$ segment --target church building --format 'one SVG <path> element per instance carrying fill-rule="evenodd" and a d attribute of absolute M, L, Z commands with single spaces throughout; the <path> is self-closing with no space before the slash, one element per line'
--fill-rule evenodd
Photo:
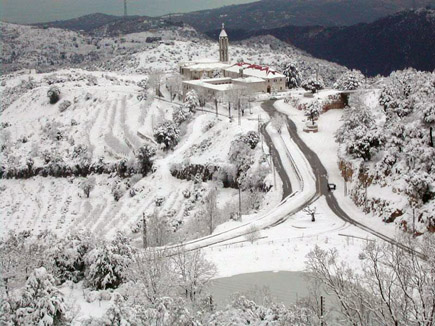
<path fill-rule="evenodd" d="M 219 61 L 206 61 L 184 62 L 179 64 L 180 72 L 183 78 L 183 95 L 185 96 L 187 92 L 193 89 L 203 92 L 209 93 L 211 97 L 222 96 L 231 89 L 238 88 L 246 89 L 248 93 L 269 93 L 283 91 L 285 90 L 285 76 L 269 67 L 255 64 L 241 62 L 237 63 L 230 63 L 229 48 L 229 37 L 225 30 L 224 23 L 219 36 Z"/>

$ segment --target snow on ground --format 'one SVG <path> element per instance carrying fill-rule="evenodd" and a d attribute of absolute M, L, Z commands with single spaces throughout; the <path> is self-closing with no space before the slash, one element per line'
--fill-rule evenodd
<path fill-rule="evenodd" d="M 286 104 L 281 100 L 275 103 L 275 107 L 281 112 L 287 115 L 297 126 L 298 134 L 301 138 L 318 156 L 328 173 L 329 182 L 337 185 L 337 189 L 334 194 L 343 210 L 352 218 L 391 237 L 396 233 L 396 229 L 394 225 L 386 224 L 377 216 L 370 214 L 365 214 L 362 210 L 354 204 L 350 197 L 344 195 L 344 182 L 338 164 L 338 148 L 339 144 L 335 141 L 335 133 L 341 124 L 341 118 L 344 110 L 330 110 L 320 115 L 319 122 L 319 133 L 309 133 L 303 132 L 303 127 L 305 126 L 306 118 L 303 111 L 297 109 L 290 104 Z M 383 191 L 385 196 L 391 196 L 390 192 L 386 188 L 378 189 L 372 188 L 370 191 L 376 192 L 377 195 Z M 320 93 L 317 97 L 321 99 L 330 95 L 330 91 L 325 91 Z M 297 98 L 300 96 L 300 92 L 292 94 Z M 306 102 L 306 99 L 301 100 Z"/>
<path fill-rule="evenodd" d="M 25 166 L 29 156 L 34 160 L 34 166 L 43 166 L 46 153 L 57 157 L 67 164 L 76 163 L 75 149 L 82 145 L 89 152 L 91 164 L 103 158 L 105 162 L 114 162 L 124 158 L 134 160 L 136 150 L 142 145 L 153 143 L 153 130 L 165 119 L 172 119 L 172 112 L 177 105 L 160 99 L 137 100 L 140 89 L 136 84 L 146 76 L 140 75 L 122 75 L 111 73 L 90 72 L 72 69 L 59 71 L 54 74 L 32 74 L 33 88 L 17 99 L 2 112 L 2 122 L 11 124 L 6 129 L 10 146 L 2 154 L 4 163 L 18 167 Z M 241 134 L 258 129 L 255 109 L 244 117 L 241 126 L 222 115 L 217 119 L 213 113 L 199 111 L 188 125 L 179 145 L 172 151 L 167 152 L 159 151 L 155 162 L 156 172 L 138 180 L 131 185 L 137 195 L 131 197 L 128 191 L 116 202 L 111 192 L 117 178 L 112 175 L 100 175 L 96 177 L 97 185 L 87 200 L 80 189 L 81 178 L 34 177 L 26 180 L 2 179 L 1 224 L 5 226 L 1 231 L 1 237 L 11 230 L 17 231 L 30 230 L 38 233 L 48 229 L 53 230 L 62 235 L 72 230 L 90 230 L 103 237 L 111 237 L 118 229 L 129 232 L 141 219 L 144 212 L 149 213 L 154 209 L 156 198 L 161 197 L 165 199 L 160 209 L 161 214 L 175 214 L 170 218 L 185 223 L 189 218 L 185 213 L 187 202 L 182 192 L 187 190 L 193 193 L 194 182 L 173 178 L 170 172 L 171 165 L 188 162 L 199 164 L 226 164 L 231 141 Z M 218 193 L 218 206 L 222 209 L 228 202 L 237 203 L 237 189 L 221 189 Z M 265 197 L 263 210 L 277 204 L 283 195 L 279 182 Z M 48 81 L 54 81 L 61 91 L 60 102 L 50 105 L 46 94 L 49 88 Z M 6 85 L 20 84 L 20 80 L 26 80 L 27 76 L 21 75 L 8 79 Z M 61 113 L 58 106 L 65 101 L 71 101 L 71 106 Z M 263 154 L 259 145 L 255 153 L 256 159 Z M 220 107 L 221 114 L 229 114 L 225 108 Z M 274 177 L 270 176 L 265 180 L 271 184 Z M 195 203 L 195 209 L 200 209 L 201 204 Z M 208 185 L 204 182 L 201 187 L 207 189 Z M 134 238 L 139 241 L 139 235 L 135 233 Z M 202 144 L 208 145 L 202 150 Z M 59 131 L 62 136 L 58 139 Z"/>
<path fill-rule="evenodd" d="M 305 267 L 306 255 L 317 245 L 324 249 L 335 248 L 339 251 L 340 257 L 356 265 L 359 261 L 358 254 L 367 242 L 373 239 L 371 235 L 359 229 L 344 222 L 333 214 L 328 207 L 325 199 L 322 197 L 312 205 L 317 207 L 316 222 L 311 222 L 311 217 L 302 211 L 293 215 L 283 223 L 275 227 L 261 231 L 260 238 L 252 243 L 241 237 L 205 249 L 206 257 L 215 263 L 218 269 L 218 274 L 216 278 L 225 277 L 241 274 L 264 271 L 303 271 Z"/>

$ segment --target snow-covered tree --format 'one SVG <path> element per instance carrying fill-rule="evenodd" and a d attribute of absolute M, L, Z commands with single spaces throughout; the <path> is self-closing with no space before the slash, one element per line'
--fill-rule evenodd
<path fill-rule="evenodd" d="M 174 148 L 177 144 L 179 140 L 179 133 L 180 133 L 178 128 L 174 123 L 170 121 L 165 121 L 167 122 L 164 122 L 158 126 L 154 133 L 154 137 L 157 143 L 162 144 L 164 145 L 166 149 L 170 149 Z"/>
<path fill-rule="evenodd" d="M 351 70 L 342 75 L 333 86 L 336 90 L 337 89 L 345 91 L 349 91 L 358 89 L 362 84 L 364 80 L 364 76 L 360 71 L 356 70 Z"/>
<path fill-rule="evenodd" d="M 57 280 L 57 281 L 62 283 L 69 280 L 75 282 L 81 281 L 84 277 L 85 270 L 86 266 L 85 261 L 85 256 L 95 245 L 95 241 L 89 233 L 75 233 L 73 234 L 69 234 L 66 238 L 62 239 L 56 243 L 50 248 L 48 250 L 48 256 L 53 266 L 53 273 Z"/>
<path fill-rule="evenodd" d="M 297 88 L 301 86 L 301 80 L 302 80 L 300 72 L 295 63 L 290 63 L 288 64 L 287 64 L 283 71 L 283 73 L 286 77 L 286 86 L 289 88 Z"/>
<path fill-rule="evenodd" d="M 249 299 L 244 295 L 240 295 L 234 299 L 232 303 L 223 310 L 220 310 L 213 313 L 205 320 L 205 324 L 211 326 L 222 326 L 224 325 L 239 326 L 251 325 L 256 326 L 310 326 L 315 325 L 313 313 L 309 310 L 305 308 L 296 306 L 287 306 L 271 303 L 264 306 L 257 303 Z"/>
<path fill-rule="evenodd" d="M 94 189 L 96 184 L 96 180 L 95 177 L 92 176 L 85 179 L 80 183 L 80 187 L 83 191 L 86 197 L 89 198 L 90 194 L 90 192 Z"/>
<path fill-rule="evenodd" d="M 313 100 L 315 101 L 311 101 L 305 108 L 305 114 L 312 123 L 313 125 L 314 123 L 314 122 L 320 115 L 320 114 L 322 111 L 323 110 L 321 102 L 317 100 Z"/>
<path fill-rule="evenodd" d="M 152 157 L 156 155 L 156 150 L 153 146 L 147 145 L 143 145 L 145 146 L 140 147 L 137 152 L 136 157 L 139 167 L 139 172 L 141 172 L 143 176 L 146 176 L 151 169 L 153 164 L 152 161 Z"/>
<path fill-rule="evenodd" d="M 152 71 L 149 76 L 148 83 L 155 91 L 155 95 L 160 96 L 161 93 L 160 88 L 163 76 L 163 71 L 159 69 L 156 69 Z"/>
<path fill-rule="evenodd" d="M 133 249 L 130 244 L 130 240 L 121 233 L 117 233 L 115 239 L 110 242 L 103 241 L 99 244 L 85 256 L 85 262 L 88 266 L 85 275 L 87 281 L 90 286 L 96 289 L 101 289 L 116 288 L 125 281 L 126 274 L 126 270 L 130 263 L 133 252 Z"/>
<path fill-rule="evenodd" d="M 171 258 L 172 260 L 174 271 L 177 277 L 177 283 L 181 290 L 181 294 L 194 303 L 201 296 L 202 292 L 216 274 L 216 267 L 210 262 L 205 259 L 204 255 L 200 250 L 190 251 L 185 250 L 185 248 L 179 247 Z"/>
<path fill-rule="evenodd" d="M 251 149 L 255 149 L 260 140 L 260 136 L 259 136 L 258 132 L 254 131 L 250 131 L 247 133 L 239 137 L 239 140 L 249 145 Z"/>
<path fill-rule="evenodd" d="M 43 266 L 34 270 L 34 272 L 30 275 L 22 292 L 19 301 L 18 307 L 15 313 L 15 318 L 17 322 L 17 325 L 34 325 L 43 326 L 60 325 L 65 318 L 67 313 L 63 295 L 56 287 L 54 278 Z"/>
<path fill-rule="evenodd" d="M 54 104 L 58 102 L 60 97 L 60 90 L 57 86 L 53 86 L 51 87 L 50 87 L 47 93 L 47 97 L 49 98 L 50 104 Z"/>
<path fill-rule="evenodd" d="M 216 222 L 218 210 L 217 205 L 217 193 L 216 188 L 212 188 L 204 199 L 205 204 L 204 207 L 204 214 L 207 219 L 208 219 L 209 229 L 209 234 L 212 234 L 215 227 L 217 226 Z"/>
<path fill-rule="evenodd" d="M 359 256 L 362 261 L 362 272 L 356 270 L 353 266 L 339 258 L 337 249 L 322 250 L 318 246 L 308 254 L 307 270 L 326 287 L 327 291 L 334 293 L 339 303 L 339 308 L 343 317 L 348 324 L 357 326 L 370 325 L 400 326 L 411 325 L 433 325 L 435 318 L 435 279 L 433 275 L 435 264 L 434 237 L 430 235 L 424 236 L 420 243 L 407 234 L 397 239 L 398 243 L 403 244 L 406 248 L 391 243 L 370 241 Z"/>
<path fill-rule="evenodd" d="M 198 93 L 194 90 L 190 90 L 190 91 L 186 93 L 186 96 L 184 102 L 185 103 L 184 106 L 190 111 L 188 112 L 195 113 L 196 111 L 196 110 L 200 104 Z"/>
<path fill-rule="evenodd" d="M 148 248 L 145 250 L 133 254 L 132 261 L 128 269 L 128 279 L 133 282 L 132 291 L 143 304 L 156 304 L 160 298 L 172 295 L 174 295 L 174 286 L 173 273 L 167 251 L 153 248 Z"/>
<path fill-rule="evenodd" d="M 175 74 L 167 78 L 166 85 L 167 88 L 170 94 L 171 100 L 171 101 L 174 100 L 175 97 L 180 94 L 182 85 L 182 79 L 180 75 L 179 74 Z"/>
<path fill-rule="evenodd" d="M 185 107 L 186 106 L 182 106 L 174 109 L 172 119 L 173 117 L 173 121 L 178 125 L 179 125 L 186 121 L 190 120 L 193 115 L 189 108 Z"/>
<path fill-rule="evenodd" d="M 320 76 L 312 75 L 312 76 L 305 80 L 301 83 L 301 87 L 308 91 L 311 91 L 312 93 L 316 93 L 320 90 L 324 88 L 325 88 L 324 82 L 322 77 Z"/>

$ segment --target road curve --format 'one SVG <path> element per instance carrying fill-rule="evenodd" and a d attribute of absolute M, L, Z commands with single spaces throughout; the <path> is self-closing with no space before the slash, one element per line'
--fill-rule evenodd
<path fill-rule="evenodd" d="M 389 237 L 351 218 L 339 205 L 332 191 L 328 191 L 328 178 L 327 171 L 316 154 L 302 141 L 297 132 L 297 128 L 293 121 L 286 115 L 286 126 L 292 139 L 297 145 L 307 159 L 315 175 L 317 187 L 316 191 L 319 196 L 325 196 L 329 208 L 340 218 L 344 221 L 361 229 L 383 240 L 395 245 L 408 252 L 412 252 L 424 259 L 423 255 L 415 251 L 392 238 Z M 262 107 L 271 117 L 279 113 L 274 106 L 275 101 L 271 100 L 272 101 L 266 101 L 262 103 Z"/>
<path fill-rule="evenodd" d="M 261 132 L 268 147 L 273 160 L 274 166 L 279 175 L 283 185 L 283 191 L 282 200 L 283 200 L 292 194 L 292 188 L 289 176 L 287 174 L 283 166 L 282 160 L 277 150 L 274 145 L 270 136 L 265 129 L 267 124 L 263 124 L 261 128 Z"/>

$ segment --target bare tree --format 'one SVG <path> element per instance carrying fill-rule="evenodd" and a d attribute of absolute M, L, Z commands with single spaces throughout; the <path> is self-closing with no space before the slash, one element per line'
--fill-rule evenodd
<path fill-rule="evenodd" d="M 82 181 L 82 182 L 80 185 L 80 187 L 83 191 L 87 198 L 89 198 L 90 194 L 91 191 L 95 188 L 96 182 L 95 177 L 89 177 Z"/>
<path fill-rule="evenodd" d="M 166 221 L 164 217 L 160 215 L 157 207 L 152 213 L 147 216 L 148 221 L 147 224 L 147 241 L 149 246 L 160 246 L 164 245 L 167 232 L 167 225 Z"/>
<path fill-rule="evenodd" d="M 307 215 L 311 216 L 311 221 L 314 222 L 315 222 L 315 217 L 317 208 L 315 207 L 307 206 L 309 207 L 304 208 L 303 210 Z"/>
<path fill-rule="evenodd" d="M 369 325 L 402 326 L 435 326 L 435 249 L 435 240 L 433 236 L 426 236 L 419 242 L 406 235 L 397 240 L 410 249 L 403 249 L 395 245 L 387 243 L 379 244 L 371 240 L 360 255 L 362 262 L 362 273 L 358 273 L 347 263 L 339 260 L 337 249 L 323 250 L 317 247 L 308 254 L 307 270 L 329 290 L 335 294 L 339 302 L 341 311 L 349 324 L 357 326 Z"/>
<path fill-rule="evenodd" d="M 228 90 L 225 95 L 225 98 L 228 103 L 229 107 L 229 115 L 231 118 L 231 107 L 235 108 L 238 112 L 239 118 L 239 122 L 240 124 L 241 113 L 240 108 L 241 110 L 241 101 L 246 91 L 244 87 L 235 86 Z"/>
<path fill-rule="evenodd" d="M 155 94 L 156 96 L 160 96 L 161 92 L 160 91 L 161 82 L 163 77 L 163 71 L 159 69 L 156 69 L 151 72 L 149 76 L 148 83 L 151 87 L 155 89 Z"/>
<path fill-rule="evenodd" d="M 257 226 L 253 225 L 252 225 L 248 228 L 248 232 L 245 237 L 246 237 L 246 240 L 252 243 L 261 237 L 261 235 L 260 231 Z"/>
<path fill-rule="evenodd" d="M 215 265 L 205 259 L 203 254 L 200 250 L 188 251 L 183 247 L 179 247 L 172 257 L 173 267 L 175 272 L 179 279 L 179 285 L 185 297 L 191 300 L 194 304 L 204 289 L 209 283 L 216 273 L 216 269 Z"/>
<path fill-rule="evenodd" d="M 135 284 L 134 289 L 139 292 L 138 298 L 144 298 L 147 303 L 155 304 L 158 300 L 158 299 L 172 294 L 174 279 L 170 265 L 170 260 L 167 251 L 153 248 L 149 248 L 138 252 L 133 256 L 128 272 L 128 278 Z"/>
<path fill-rule="evenodd" d="M 182 79 L 180 75 L 178 74 L 174 74 L 167 78 L 166 85 L 170 94 L 171 100 L 172 101 L 173 101 L 175 96 L 179 95 L 181 91 Z"/>
<path fill-rule="evenodd" d="M 205 198 L 205 203 L 204 212 L 209 222 L 209 233 L 212 234 L 215 226 L 216 224 L 216 219 L 218 211 L 217 206 L 217 193 L 216 188 L 212 188 L 209 192 L 207 196 Z"/>
<path fill-rule="evenodd" d="M 202 88 L 202 87 L 196 90 L 198 97 L 199 103 L 201 107 L 204 107 L 207 102 L 212 99 L 212 97 L 208 90 L 206 88 Z"/>

